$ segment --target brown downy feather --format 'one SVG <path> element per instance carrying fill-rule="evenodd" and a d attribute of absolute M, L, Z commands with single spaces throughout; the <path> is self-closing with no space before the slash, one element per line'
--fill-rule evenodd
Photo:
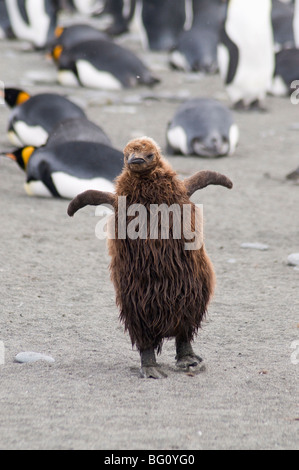
<path fill-rule="evenodd" d="M 113 206 L 115 211 L 115 237 L 108 239 L 108 247 L 111 258 L 110 271 L 116 294 L 116 301 L 120 311 L 120 319 L 129 333 L 133 345 L 140 351 L 156 347 L 160 353 L 164 338 L 176 337 L 183 341 L 191 341 L 196 334 L 207 311 L 208 304 L 214 292 L 215 278 L 213 267 L 204 247 L 202 236 L 202 220 L 195 217 L 197 209 L 189 199 L 194 192 L 210 184 L 218 184 L 232 189 L 232 183 L 226 176 L 210 171 L 201 171 L 183 181 L 179 180 L 176 173 L 162 157 L 160 149 L 152 139 L 145 137 L 129 142 L 124 151 L 124 168 L 122 173 L 116 180 L 116 194 L 93 191 L 88 191 L 77 196 L 71 203 L 68 210 L 70 216 L 87 204 L 96 205 L 107 203 Z M 150 236 L 150 204 L 165 204 L 169 206 L 176 204 L 182 208 L 184 204 L 191 205 L 191 233 L 196 232 L 198 239 L 203 242 L 194 250 L 185 250 L 185 244 L 190 242 L 183 229 L 182 210 L 179 215 L 170 212 L 169 223 L 169 239 L 161 239 L 161 219 L 159 223 L 157 240 Z M 127 208 L 133 204 L 141 204 L 146 208 L 147 220 L 146 239 L 118 238 L 118 222 L 120 217 L 117 196 L 126 196 L 126 204 Z M 174 237 L 174 224 L 181 217 L 181 237 Z M 134 217 L 126 215 L 125 225 L 127 228 Z"/>
<path fill-rule="evenodd" d="M 168 164 L 159 154 L 157 149 L 156 165 L 147 173 L 133 173 L 126 165 L 123 173 L 116 179 L 116 195 L 127 196 L 127 207 L 133 204 L 143 204 L 148 210 L 148 236 L 146 240 L 117 239 L 118 213 L 117 207 L 115 216 L 116 236 L 114 240 L 109 240 L 109 252 L 111 256 L 111 276 L 116 292 L 116 302 L 120 309 L 120 319 L 129 333 L 132 343 L 140 351 L 153 347 L 160 351 L 164 338 L 179 336 L 191 341 L 200 326 L 213 292 L 215 280 L 213 268 L 203 246 L 196 250 L 185 251 L 186 240 L 183 235 L 179 240 L 172 238 L 172 221 L 170 221 L 170 239 L 149 239 L 149 222 L 150 204 L 180 204 L 191 204 L 184 184 Z M 145 153 L 153 151 L 151 140 Z M 134 151 L 127 146 L 125 155 Z M 192 219 L 194 232 L 194 211 Z M 128 216 L 127 223 L 131 222 Z"/>

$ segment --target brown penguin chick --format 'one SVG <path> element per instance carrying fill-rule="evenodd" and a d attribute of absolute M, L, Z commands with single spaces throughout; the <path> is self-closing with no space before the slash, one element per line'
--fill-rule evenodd
<path fill-rule="evenodd" d="M 107 203 L 113 206 L 115 211 L 114 226 L 116 231 L 108 240 L 109 253 L 111 257 L 110 271 L 116 294 L 116 302 L 120 310 L 120 319 L 129 333 L 132 344 L 140 351 L 142 377 L 160 378 L 165 375 L 156 362 L 155 352 L 160 353 L 164 339 L 174 337 L 176 341 L 176 358 L 178 367 L 188 371 L 190 367 L 202 369 L 202 359 L 193 352 L 192 342 L 205 316 L 209 302 L 213 294 L 215 283 L 215 277 L 212 264 L 205 250 L 202 237 L 202 219 L 198 215 L 198 209 L 189 199 L 194 192 L 210 184 L 216 184 L 231 188 L 233 183 L 225 176 L 212 171 L 202 171 L 182 181 L 161 154 L 161 150 L 153 140 L 147 137 L 130 141 L 124 149 L 124 169 L 116 180 L 116 194 L 93 191 L 88 191 L 77 196 L 69 205 L 68 213 L 71 217 L 79 209 L 87 205 L 96 205 Z M 165 219 L 153 216 L 157 208 L 168 208 L 168 232 L 165 237 L 164 229 Z M 125 218 L 121 214 L 119 203 L 119 196 L 125 197 Z M 190 207 L 189 230 L 186 230 L 185 207 Z M 126 229 L 125 237 L 119 232 L 123 221 Z M 153 221 L 157 222 L 157 231 L 153 231 Z M 135 221 L 135 233 L 129 230 Z M 138 225 L 134 216 L 139 211 Z M 195 239 L 195 244 L 188 246 Z"/>

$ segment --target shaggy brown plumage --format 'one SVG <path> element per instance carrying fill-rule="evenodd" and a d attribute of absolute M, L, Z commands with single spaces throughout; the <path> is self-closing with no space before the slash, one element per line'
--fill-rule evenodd
<path fill-rule="evenodd" d="M 78 196 L 70 204 L 68 212 L 71 216 L 79 209 L 87 204 L 96 205 L 106 203 L 113 205 L 115 212 L 115 238 L 108 240 L 109 253 L 111 257 L 111 276 L 116 292 L 116 301 L 120 311 L 120 319 L 129 333 L 132 343 L 140 351 L 142 376 L 158 378 L 165 375 L 156 364 L 155 351 L 160 352 L 164 338 L 176 337 L 177 365 L 183 369 L 200 365 L 201 358 L 194 354 L 191 343 L 207 311 L 207 307 L 214 290 L 215 280 L 213 267 L 202 242 L 196 249 L 186 251 L 186 234 L 183 230 L 183 211 L 178 215 L 170 213 L 169 239 L 162 239 L 160 221 L 158 239 L 150 238 L 150 224 L 151 204 L 165 204 L 169 206 L 176 204 L 181 208 L 185 205 L 192 205 L 191 229 L 199 236 L 203 229 L 195 216 L 197 209 L 189 198 L 196 190 L 211 184 L 217 184 L 232 188 L 232 183 L 228 178 L 218 173 L 207 171 L 203 171 L 183 181 L 179 180 L 176 173 L 162 156 L 158 145 L 151 138 L 141 138 L 130 141 L 124 150 L 124 170 L 116 180 L 116 194 L 88 191 Z M 146 239 L 118 238 L 119 211 L 116 196 L 126 196 L 126 208 L 134 204 L 140 204 L 146 208 L 147 220 Z M 174 225 L 179 216 L 181 220 L 181 235 L 177 240 L 174 236 Z M 128 215 L 125 222 L 127 228 L 134 217 Z"/>

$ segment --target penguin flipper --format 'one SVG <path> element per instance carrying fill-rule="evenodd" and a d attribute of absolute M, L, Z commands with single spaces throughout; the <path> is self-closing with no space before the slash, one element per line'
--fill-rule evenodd
<path fill-rule="evenodd" d="M 76 196 L 71 202 L 68 207 L 67 213 L 71 217 L 80 209 L 88 205 L 97 206 L 103 204 L 108 204 L 114 207 L 116 202 L 116 197 L 113 193 L 93 190 L 88 190 Z"/>
<path fill-rule="evenodd" d="M 56 188 L 53 182 L 52 178 L 49 164 L 45 161 L 42 161 L 39 165 L 39 171 L 40 179 L 43 183 L 48 189 L 49 190 L 53 197 L 59 198 L 61 197 Z"/>
<path fill-rule="evenodd" d="M 186 189 L 189 197 L 197 190 L 202 189 L 211 184 L 216 185 L 220 185 L 226 187 L 230 190 L 233 186 L 233 183 L 229 178 L 222 174 L 217 172 L 207 170 L 203 170 L 198 172 L 192 176 L 183 180 Z"/>

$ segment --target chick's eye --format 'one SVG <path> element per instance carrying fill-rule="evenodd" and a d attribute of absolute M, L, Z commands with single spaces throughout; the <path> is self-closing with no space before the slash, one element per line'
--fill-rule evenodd
<path fill-rule="evenodd" d="M 149 154 L 145 157 L 150 160 L 151 159 L 154 157 L 154 154 L 150 153 L 152 154 Z"/>

